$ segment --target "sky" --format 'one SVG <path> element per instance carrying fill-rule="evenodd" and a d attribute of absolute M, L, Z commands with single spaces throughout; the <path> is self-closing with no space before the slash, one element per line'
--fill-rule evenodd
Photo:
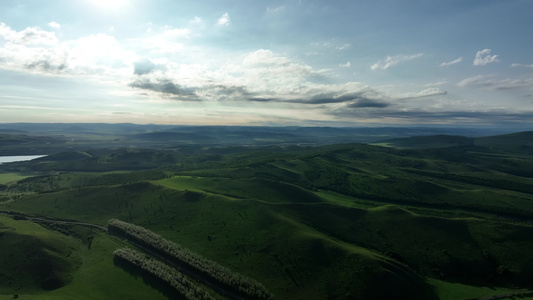
<path fill-rule="evenodd" d="M 86 122 L 203 125 L 328 126 L 484 126 L 533 128 L 533 0 L 332 0 L 328 1 L 306 0 L 211 0 L 203 1 L 157 0 L 0 0 L 0 123 L 21 122 Z"/>

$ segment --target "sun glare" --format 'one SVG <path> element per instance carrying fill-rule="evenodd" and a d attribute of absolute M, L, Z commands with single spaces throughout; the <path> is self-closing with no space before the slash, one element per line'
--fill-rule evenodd
<path fill-rule="evenodd" d="M 128 0 L 90 0 L 93 4 L 99 7 L 106 9 L 115 9 L 119 8 L 123 6 L 127 3 Z"/>

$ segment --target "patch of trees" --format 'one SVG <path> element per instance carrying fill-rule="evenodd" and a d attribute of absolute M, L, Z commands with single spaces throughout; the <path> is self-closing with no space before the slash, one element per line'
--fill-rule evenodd
<path fill-rule="evenodd" d="M 138 252 L 129 248 L 122 248 L 117 250 L 113 253 L 115 262 L 118 265 L 129 265 L 139 269 L 144 273 L 159 280 L 173 289 L 177 293 L 187 299 L 197 299 L 201 300 L 206 299 L 215 299 L 215 298 L 177 270 L 157 260 L 149 258 Z"/>
<path fill-rule="evenodd" d="M 343 193 L 347 193 L 350 191 L 349 174 L 341 169 L 331 166 L 327 166 L 323 164 L 318 163 L 311 161 L 307 164 L 309 164 L 310 168 L 304 172 L 304 175 L 308 181 L 312 183 L 315 187 L 320 188 L 324 188 Z"/>
<path fill-rule="evenodd" d="M 113 235 L 126 239 L 136 244 L 153 252 L 164 259 L 176 264 L 190 267 L 200 274 L 219 284 L 223 285 L 240 294 L 253 299 L 272 299 L 272 295 L 261 283 L 237 273 L 187 249 L 171 241 L 167 240 L 155 233 L 142 227 L 115 219 L 108 220 L 108 232 Z"/>

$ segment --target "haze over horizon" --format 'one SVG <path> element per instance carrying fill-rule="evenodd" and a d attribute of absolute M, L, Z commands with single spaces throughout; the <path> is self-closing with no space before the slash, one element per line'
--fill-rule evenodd
<path fill-rule="evenodd" d="M 73 1 L 3 0 L 0 5 L 0 122 L 86 122 L 202 125 L 403 126 L 501 126 L 533 128 L 533 40 L 529 29 L 533 27 L 533 0 L 445 1 L 399 1 L 389 0 L 367 1 L 258 1 L 214 0 L 197 2 L 162 0 L 85 0 Z"/>

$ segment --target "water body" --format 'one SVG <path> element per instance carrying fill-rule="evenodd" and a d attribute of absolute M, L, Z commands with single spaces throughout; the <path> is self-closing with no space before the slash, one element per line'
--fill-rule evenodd
<path fill-rule="evenodd" d="M 0 156 L 0 164 L 5 163 L 15 162 L 22 161 L 27 161 L 35 159 L 46 156 L 47 155 L 26 155 L 22 156 Z"/>

